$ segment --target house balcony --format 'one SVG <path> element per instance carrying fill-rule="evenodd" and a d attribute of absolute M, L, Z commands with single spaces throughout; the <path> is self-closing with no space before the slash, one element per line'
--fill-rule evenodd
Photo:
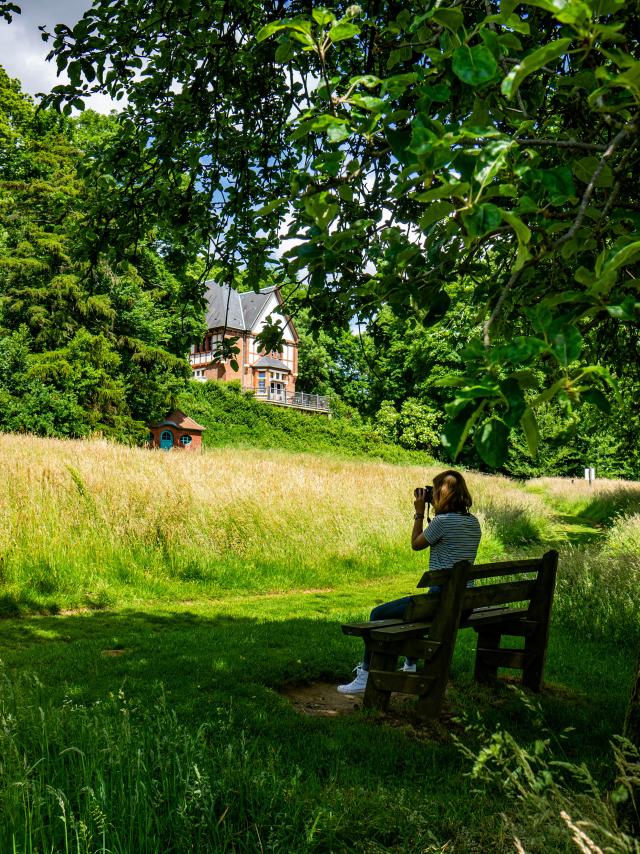
<path fill-rule="evenodd" d="M 194 366 L 198 366 L 207 365 L 214 361 L 214 351 L 206 351 L 208 352 L 197 353 L 193 353 L 189 354 L 189 361 L 190 365 Z"/>
<path fill-rule="evenodd" d="M 299 409 L 309 411 L 317 412 L 328 415 L 330 414 L 330 406 L 328 398 L 314 394 L 308 394 L 300 392 L 289 393 L 285 390 L 278 391 L 266 390 L 255 390 L 254 394 L 257 399 L 271 404 Z"/>

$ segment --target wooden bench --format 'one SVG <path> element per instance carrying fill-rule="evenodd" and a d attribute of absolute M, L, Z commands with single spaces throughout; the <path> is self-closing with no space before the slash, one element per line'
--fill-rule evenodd
<path fill-rule="evenodd" d="M 344 634 L 361 637 L 371 652 L 371 663 L 363 705 L 386 710 L 392 691 L 418 695 L 418 712 L 425 718 L 437 717 L 441 709 L 459 628 L 472 628 L 477 634 L 474 677 L 477 681 L 491 683 L 497 679 L 499 667 L 522 671 L 522 685 L 538 692 L 542 685 L 548 641 L 550 617 L 556 578 L 558 555 L 557 551 L 549 551 L 541 558 L 472 566 L 468 561 L 459 562 L 452 569 L 425 573 L 418 584 L 419 588 L 439 586 L 441 590 L 413 596 L 401 620 L 383 620 L 341 625 Z M 400 655 L 420 659 L 416 673 L 397 671 Z M 507 636 L 524 637 L 522 648 L 501 647 L 502 638 Z"/>

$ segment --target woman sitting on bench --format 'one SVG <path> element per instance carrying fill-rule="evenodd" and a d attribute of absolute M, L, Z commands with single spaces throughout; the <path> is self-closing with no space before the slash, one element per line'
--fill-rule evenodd
<path fill-rule="evenodd" d="M 457 561 L 468 560 L 473 563 L 476 557 L 481 536 L 481 530 L 477 518 L 470 513 L 472 499 L 462 474 L 452 469 L 439 474 L 433 479 L 432 498 L 430 489 L 417 488 L 414 492 L 414 503 L 415 511 L 411 542 L 412 550 L 419 551 L 430 547 L 429 570 L 451 569 Z M 347 694 L 364 693 L 366 688 L 371 655 L 366 646 L 363 661 L 355 667 L 356 677 L 350 684 L 336 686 L 339 692 Z M 370 620 L 401 619 L 410 600 L 408 596 L 377 606 L 371 611 Z M 423 531 L 423 521 L 427 502 L 432 503 L 435 516 Z M 416 660 L 407 658 L 402 669 L 406 672 L 416 672 Z"/>

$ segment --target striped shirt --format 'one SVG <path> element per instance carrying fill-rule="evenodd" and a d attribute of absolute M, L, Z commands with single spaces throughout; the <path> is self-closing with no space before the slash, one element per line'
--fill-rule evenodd
<path fill-rule="evenodd" d="M 476 516 L 452 512 L 439 514 L 433 518 L 424 532 L 424 536 L 430 547 L 429 570 L 449 569 L 459 560 L 469 560 L 472 564 L 476 557 L 481 537 L 481 529 Z"/>

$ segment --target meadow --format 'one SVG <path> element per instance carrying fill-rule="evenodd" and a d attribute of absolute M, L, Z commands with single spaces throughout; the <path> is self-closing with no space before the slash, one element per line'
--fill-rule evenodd
<path fill-rule="evenodd" d="M 406 707 L 388 717 L 362 712 L 331 717 L 301 716 L 280 692 L 285 686 L 345 681 L 360 652 L 340 631 L 339 622 L 364 617 L 375 603 L 411 592 L 426 560 L 409 549 L 413 490 L 439 469 L 289 452 L 219 448 L 197 455 L 138 450 L 103 442 L 73 442 L 0 435 L 3 490 L 0 499 L 0 840 L 0 850 L 18 854 L 228 851 L 508 852 L 518 838 L 526 851 L 575 851 L 571 830 L 559 817 L 561 808 L 594 823 L 593 834 L 614 832 L 614 811 L 604 794 L 615 784 L 614 736 L 621 732 L 640 633 L 640 484 L 541 480 L 524 484 L 470 472 L 467 478 L 484 531 L 479 561 L 543 552 L 551 544 L 562 551 L 545 690 L 538 698 L 506 688 L 493 692 L 472 683 L 473 638 L 464 635 L 457 646 L 445 720 L 423 727 Z M 521 775 L 546 799 L 525 810 L 522 793 L 503 784 Z M 618 835 L 607 843 L 616 852 L 631 844 Z"/>

